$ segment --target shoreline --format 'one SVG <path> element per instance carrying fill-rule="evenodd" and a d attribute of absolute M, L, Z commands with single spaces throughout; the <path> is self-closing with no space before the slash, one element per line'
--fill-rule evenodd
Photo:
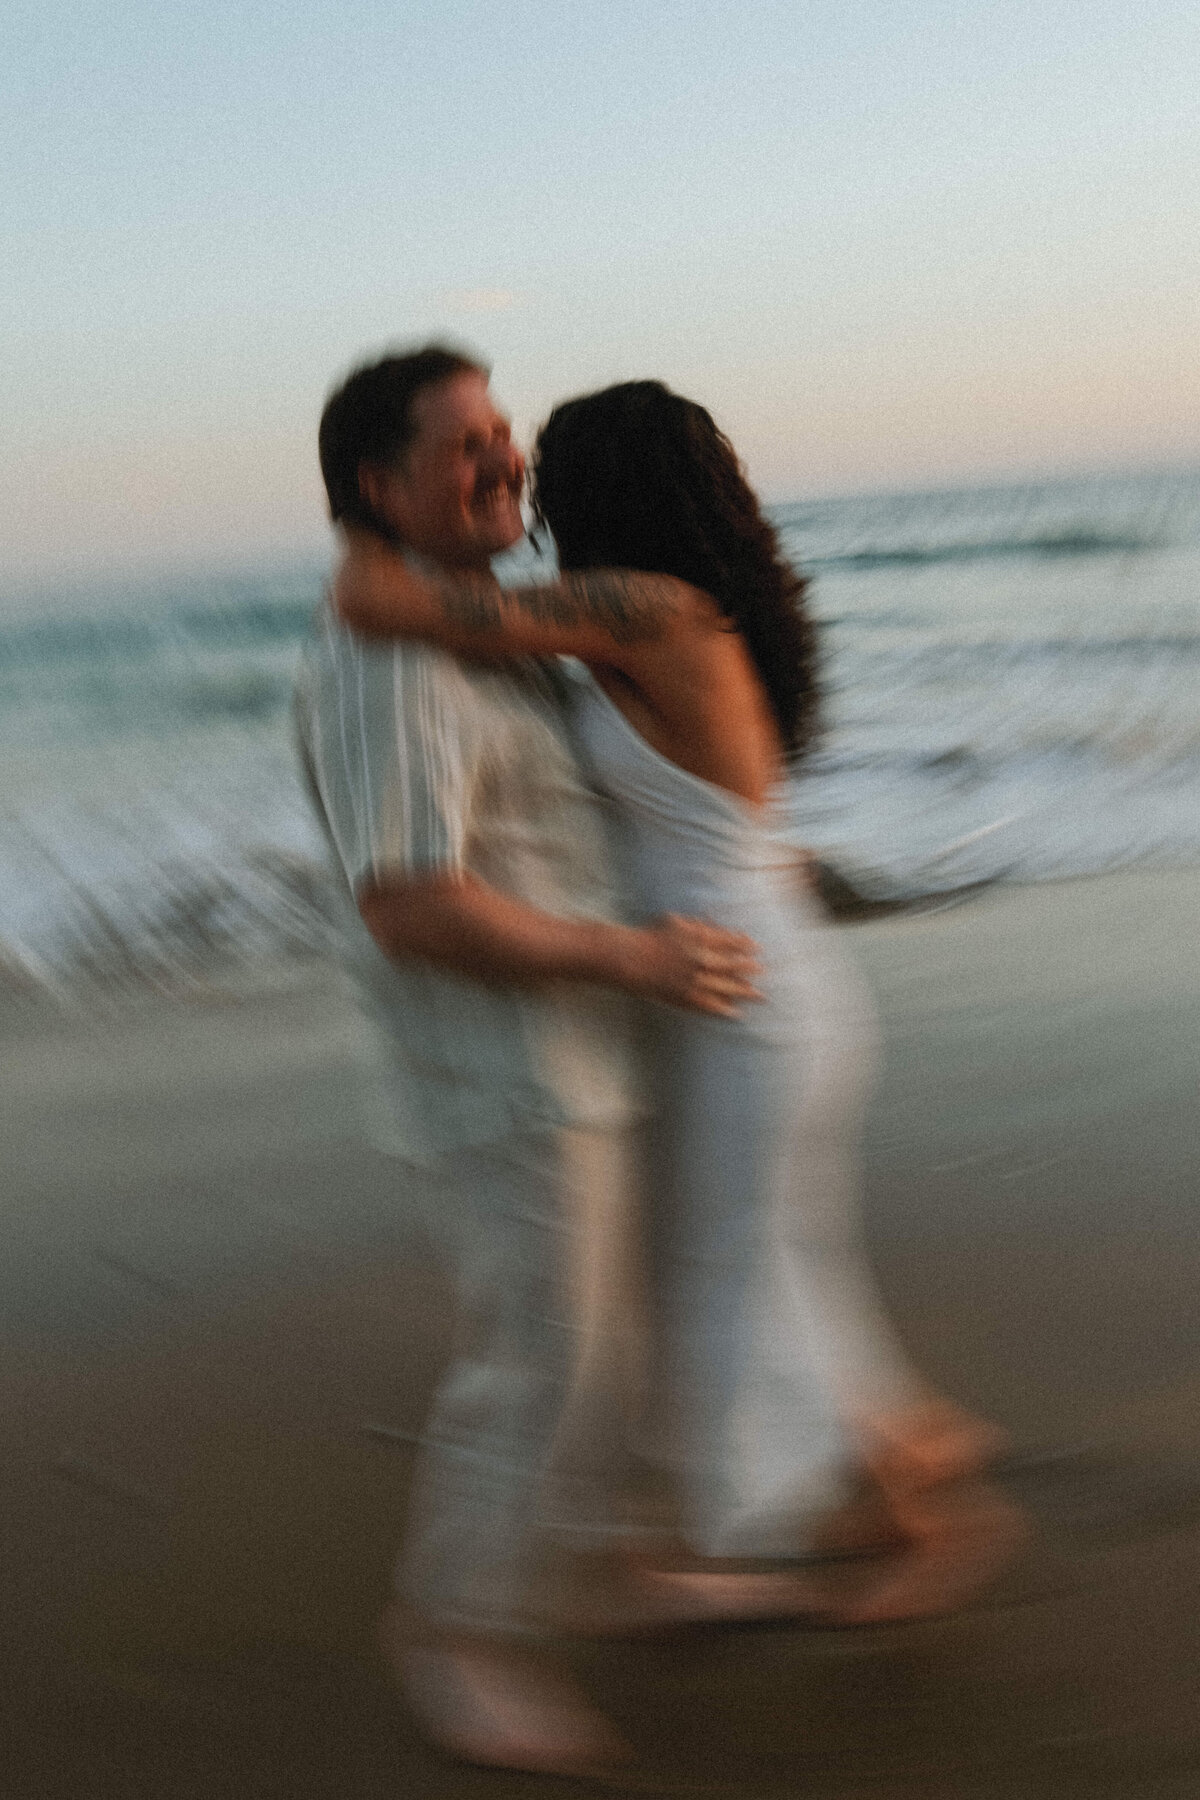
<path fill-rule="evenodd" d="M 214 955 L 204 973 L 185 968 L 172 979 L 162 963 L 136 965 L 120 977 L 96 975 L 83 963 L 61 972 L 50 967 L 45 975 L 36 974 L 13 948 L 0 941 L 0 1042 L 12 1029 L 37 1028 L 57 1017 L 81 1023 L 92 1014 L 112 1018 L 178 1005 L 249 1005 L 338 980 L 338 964 L 334 953 L 313 940 L 328 927 L 319 911 L 303 936 L 285 952 L 266 952 L 254 958 Z M 841 929 L 858 929 L 894 919 L 923 918 L 1008 896 L 1098 885 L 1108 887 L 1144 884 L 1151 895 L 1157 884 L 1200 879 L 1200 862 L 1129 865 L 1084 874 L 1068 873 L 1031 881 L 1010 881 L 1002 876 L 984 877 L 955 886 L 913 893 L 889 893 L 867 868 L 848 873 L 843 865 L 814 854 L 816 890 L 831 923 Z"/>

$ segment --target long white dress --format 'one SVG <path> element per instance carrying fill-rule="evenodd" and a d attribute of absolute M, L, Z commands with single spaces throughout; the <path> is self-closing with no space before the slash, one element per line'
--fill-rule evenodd
<path fill-rule="evenodd" d="M 691 1546 L 705 1556 L 765 1557 L 802 1553 L 813 1521 L 842 1496 L 855 1461 L 852 1416 L 904 1407 L 916 1397 L 918 1382 L 886 1321 L 858 1240 L 856 1138 L 876 1048 L 875 1014 L 861 981 L 798 876 L 796 853 L 783 839 L 780 805 L 758 809 L 671 763 L 644 740 L 594 681 L 581 672 L 573 702 L 576 743 L 597 787 L 610 798 L 627 880 L 642 915 L 680 912 L 748 933 L 760 947 L 765 998 L 733 1021 L 657 1009 L 648 1024 L 648 1067 L 657 1103 L 647 1200 L 654 1356 L 654 1450 L 673 1473 Z"/>

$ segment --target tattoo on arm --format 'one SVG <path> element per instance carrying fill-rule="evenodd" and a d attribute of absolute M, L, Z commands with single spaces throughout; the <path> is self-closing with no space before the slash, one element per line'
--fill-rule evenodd
<path fill-rule="evenodd" d="M 553 583 L 503 590 L 489 577 L 458 576 L 437 582 L 438 606 L 447 621 L 470 632 L 502 632 L 507 619 L 516 615 L 532 623 L 567 628 L 595 626 L 620 644 L 651 642 L 660 638 L 680 604 L 677 584 L 669 577 L 612 568 L 566 574 Z"/>

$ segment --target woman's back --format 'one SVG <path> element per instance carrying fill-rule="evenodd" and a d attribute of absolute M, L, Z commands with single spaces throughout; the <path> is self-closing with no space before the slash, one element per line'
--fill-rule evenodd
<path fill-rule="evenodd" d="M 780 835 L 783 821 L 782 794 L 777 782 L 758 777 L 753 799 L 702 772 L 704 765 L 722 761 L 722 747 L 698 729 L 693 735 L 689 768 L 681 759 L 677 734 L 658 726 L 656 743 L 638 719 L 640 694 L 611 691 L 608 684 L 581 670 L 571 689 L 574 733 L 587 773 L 617 807 L 626 838 L 639 857 L 638 901 L 661 910 L 678 910 L 685 893 L 701 894 L 724 912 L 727 898 L 737 904 L 732 890 L 795 866 L 795 851 L 787 854 Z"/>
<path fill-rule="evenodd" d="M 777 783 L 758 806 L 690 771 L 649 743 L 599 685 L 582 671 L 572 686 L 573 734 L 584 766 L 595 786 L 613 802 L 613 825 L 626 885 L 638 913 L 647 918 L 674 911 L 742 931 L 754 939 L 763 965 L 761 1003 L 746 1008 L 731 1029 L 745 1037 L 790 1038 L 807 1033 L 816 1017 L 845 1009 L 848 1016 L 866 1011 L 854 976 L 800 876 L 798 851 L 789 838 L 783 789 Z"/>
<path fill-rule="evenodd" d="M 779 783 L 783 759 L 779 730 L 766 691 L 741 634 L 724 620 L 708 594 L 679 586 L 675 603 L 683 615 L 668 638 L 631 647 L 625 668 L 590 663 L 595 680 L 628 723 L 653 750 L 684 771 L 753 807 L 767 806 Z"/>

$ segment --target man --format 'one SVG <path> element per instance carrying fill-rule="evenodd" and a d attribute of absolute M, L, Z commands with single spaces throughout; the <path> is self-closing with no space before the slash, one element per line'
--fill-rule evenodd
<path fill-rule="evenodd" d="M 543 1555 L 542 1524 L 549 1511 L 587 1543 L 603 1543 L 608 1485 L 619 1471 L 621 1421 L 596 1386 L 618 1387 L 615 1246 L 631 1185 L 630 1139 L 637 1108 L 622 1000 L 629 993 L 721 1014 L 752 993 L 747 942 L 694 921 L 667 920 L 646 929 L 620 923 L 599 807 L 576 770 L 550 676 L 535 667 L 472 665 L 422 645 L 371 645 L 350 636 L 326 607 L 300 684 L 298 711 L 304 763 L 343 876 L 348 904 L 342 945 L 383 1044 L 383 1116 L 389 1145 L 410 1167 L 405 1186 L 440 1232 L 456 1263 L 461 1309 L 456 1355 L 434 1403 L 400 1582 L 405 1613 L 392 1612 L 390 1650 L 412 1703 L 432 1733 L 455 1751 L 485 1762 L 562 1771 L 590 1766 L 619 1752 L 613 1733 L 554 1670 L 517 1645 Z M 370 527 L 438 569 L 479 572 L 522 537 L 523 461 L 476 361 L 435 344 L 358 369 L 328 401 L 320 428 L 321 463 L 334 522 Z"/>

